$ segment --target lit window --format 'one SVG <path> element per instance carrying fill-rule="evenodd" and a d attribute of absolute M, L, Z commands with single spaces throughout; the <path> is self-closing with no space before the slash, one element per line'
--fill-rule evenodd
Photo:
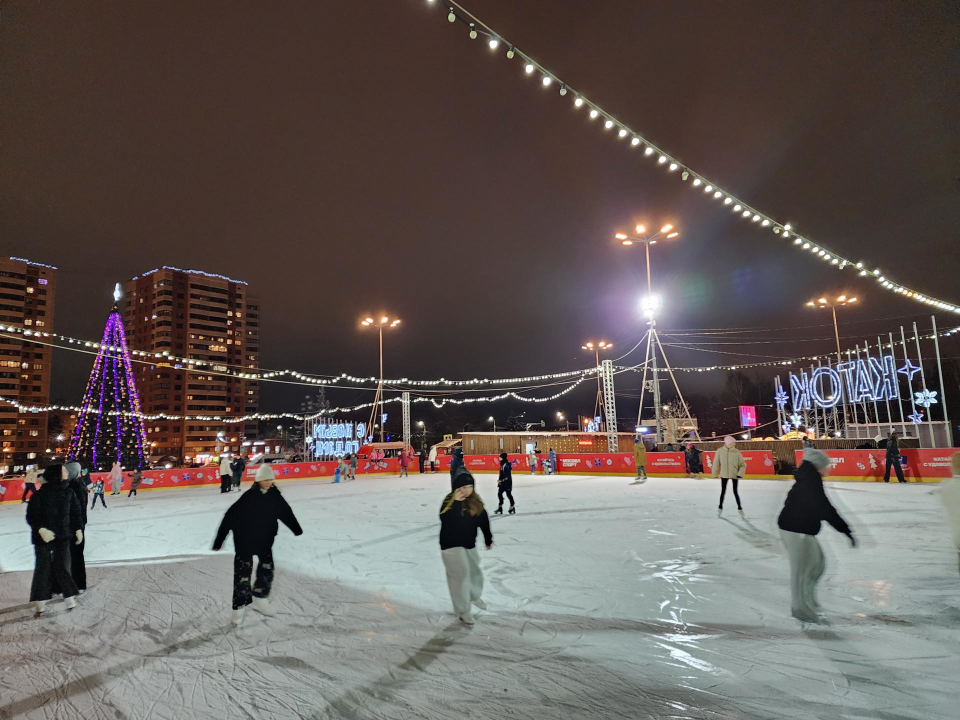
<path fill-rule="evenodd" d="M 28 294 L 33 294 L 35 291 L 33 287 L 28 287 L 27 286 L 26 291 Z"/>
<path fill-rule="evenodd" d="M 25 319 L 24 322 L 25 325 L 29 326 L 33 324 L 33 321 L 30 319 Z"/>
<path fill-rule="evenodd" d="M 48 280 L 45 278 L 40 278 L 37 282 L 41 285 L 46 285 L 48 284 Z"/>

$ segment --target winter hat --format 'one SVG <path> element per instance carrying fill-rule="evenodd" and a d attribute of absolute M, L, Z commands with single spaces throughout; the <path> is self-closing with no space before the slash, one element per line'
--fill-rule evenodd
<path fill-rule="evenodd" d="M 255 481 L 258 482 L 275 480 L 275 473 L 270 465 L 265 463 L 260 465 L 256 472 Z"/>
<path fill-rule="evenodd" d="M 728 447 L 733 445 L 735 444 L 735 440 L 731 435 L 730 437 L 729 435 L 724 437 L 724 445 Z"/>
<path fill-rule="evenodd" d="M 474 486 L 475 482 L 473 476 L 468 472 L 459 472 L 452 481 L 452 488 L 454 491 L 461 487 L 470 486 Z"/>
<path fill-rule="evenodd" d="M 830 465 L 830 458 L 822 451 L 812 447 L 809 447 L 804 450 L 803 459 L 806 462 L 810 462 L 820 473 Z"/>
<path fill-rule="evenodd" d="M 502 452 L 500 455 L 501 462 L 502 461 L 506 461 L 508 458 L 508 456 L 506 452 Z"/>
<path fill-rule="evenodd" d="M 81 471 L 81 465 L 77 462 L 70 462 L 65 464 L 69 480 L 73 480 L 77 479 L 80 475 Z"/>
<path fill-rule="evenodd" d="M 63 464 L 54 464 L 49 466 L 43 471 L 42 476 L 45 483 L 61 482 L 63 478 Z"/>

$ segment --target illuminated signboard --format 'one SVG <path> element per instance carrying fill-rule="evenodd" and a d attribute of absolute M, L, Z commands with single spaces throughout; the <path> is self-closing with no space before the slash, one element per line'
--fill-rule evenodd
<path fill-rule="evenodd" d="M 365 436 L 366 428 L 365 423 L 341 422 L 318 422 L 313 426 L 312 433 L 308 441 L 314 456 L 332 456 L 339 457 L 349 453 L 357 453 Z"/>
<path fill-rule="evenodd" d="M 739 405 L 740 417 L 740 423 L 742 428 L 752 428 L 757 427 L 757 417 L 756 406 L 748 405 Z"/>
<path fill-rule="evenodd" d="M 841 403 L 856 403 L 864 401 L 881 401 L 899 398 L 897 371 L 893 356 L 887 355 L 881 358 L 871 357 L 839 363 L 835 366 L 825 365 L 813 369 L 811 373 L 802 370 L 799 374 L 791 372 L 789 376 L 790 396 L 794 410 L 809 410 L 815 406 L 819 408 L 832 408 Z"/>

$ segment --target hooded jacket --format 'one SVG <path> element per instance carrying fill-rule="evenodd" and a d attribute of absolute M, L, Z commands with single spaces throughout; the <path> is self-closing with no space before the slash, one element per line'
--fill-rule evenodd
<path fill-rule="evenodd" d="M 31 528 L 31 539 L 34 545 L 46 544 L 37 532 L 42 528 L 47 528 L 55 534 L 55 541 L 72 539 L 76 531 L 83 529 L 80 504 L 73 490 L 61 478 L 47 479 L 30 498 L 27 505 L 26 520 Z"/>
<path fill-rule="evenodd" d="M 783 509 L 778 518 L 778 525 L 781 530 L 810 535 L 817 535 L 821 528 L 821 522 L 825 520 L 841 533 L 851 534 L 850 528 L 829 501 L 825 493 L 821 474 L 810 461 L 803 461 L 794 473 L 795 483 L 789 492 Z"/>
<path fill-rule="evenodd" d="M 636 467 L 643 467 L 646 465 L 647 451 L 645 443 L 641 440 L 637 440 L 634 444 L 633 454 Z"/>
<path fill-rule="evenodd" d="M 441 550 L 459 547 L 471 549 L 476 547 L 476 538 L 478 529 L 483 533 L 485 544 L 492 545 L 493 541 L 488 514 L 484 508 L 478 516 L 471 516 L 466 510 L 462 501 L 452 501 L 452 493 L 446 496 L 441 506 L 440 518 L 441 522 L 440 539 Z"/>
<path fill-rule="evenodd" d="M 738 449 L 733 445 L 724 445 L 717 450 L 714 457 L 712 476 L 715 478 L 719 477 L 724 478 L 741 478 L 744 476 L 746 469 L 745 459 Z"/>
<path fill-rule="evenodd" d="M 68 475 L 70 475 L 68 482 L 68 486 L 75 494 L 80 505 L 81 515 L 81 529 L 85 529 L 87 522 L 87 502 L 89 498 L 89 493 L 86 485 L 83 480 L 84 475 L 77 475 L 75 478 L 70 471 L 70 466 L 76 463 L 68 463 L 66 466 L 68 470 Z"/>
<path fill-rule="evenodd" d="M 899 460 L 901 454 L 899 448 L 897 436 L 891 435 L 887 441 L 886 446 L 886 460 Z"/>
<path fill-rule="evenodd" d="M 498 481 L 498 485 L 505 485 L 512 486 L 512 465 L 506 453 L 500 454 L 500 461 Z"/>
<path fill-rule="evenodd" d="M 271 549 L 279 527 L 278 521 L 283 523 L 297 536 L 303 535 L 303 531 L 286 500 L 275 486 L 263 493 L 259 484 L 255 482 L 227 511 L 218 530 L 213 546 L 213 550 L 220 550 L 229 532 L 233 532 L 236 555 L 247 556 L 258 555 Z"/>

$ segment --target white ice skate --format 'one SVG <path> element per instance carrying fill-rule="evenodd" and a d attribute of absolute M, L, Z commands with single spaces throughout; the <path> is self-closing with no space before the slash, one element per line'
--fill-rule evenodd
<path fill-rule="evenodd" d="M 256 611 L 269 617 L 272 617 L 276 615 L 276 611 L 271 605 L 268 598 L 253 597 L 252 602 L 252 608 Z"/>
<path fill-rule="evenodd" d="M 34 613 L 35 617 L 38 617 L 44 613 L 46 608 L 46 601 L 41 600 L 34 603 Z"/>
<path fill-rule="evenodd" d="M 745 517 L 744 512 L 742 508 L 738 508 L 738 512 L 741 518 L 743 518 Z"/>
<path fill-rule="evenodd" d="M 475 624 L 475 620 L 470 612 L 466 612 L 459 615 L 460 621 L 465 624 L 471 626 Z"/>
<path fill-rule="evenodd" d="M 237 609 L 233 610 L 231 621 L 233 625 L 238 626 L 242 623 L 245 613 L 245 608 L 242 607 Z"/>
<path fill-rule="evenodd" d="M 73 610 L 77 605 L 76 596 L 72 596 L 65 598 L 64 603 L 67 610 Z"/>
<path fill-rule="evenodd" d="M 473 604 L 478 608 L 482 610 L 487 610 L 487 605 L 482 599 L 478 598 L 474 600 L 473 599 Z"/>

